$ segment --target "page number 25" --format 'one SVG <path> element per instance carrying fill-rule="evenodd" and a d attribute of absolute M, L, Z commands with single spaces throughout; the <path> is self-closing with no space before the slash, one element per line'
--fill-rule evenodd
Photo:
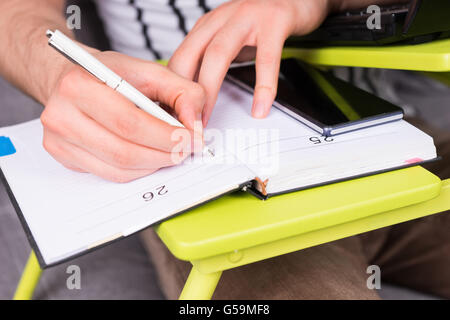
<path fill-rule="evenodd" d="M 321 144 L 323 142 L 331 142 L 335 140 L 331 137 L 323 136 L 320 137 L 310 137 L 309 140 L 314 144 Z"/>

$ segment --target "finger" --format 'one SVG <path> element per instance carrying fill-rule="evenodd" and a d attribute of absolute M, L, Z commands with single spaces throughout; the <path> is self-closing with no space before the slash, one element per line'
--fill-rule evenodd
<path fill-rule="evenodd" d="M 219 91 L 229 66 L 240 51 L 246 44 L 247 33 L 245 27 L 240 23 L 233 23 L 231 22 L 219 32 L 215 36 L 205 51 L 202 62 L 198 79 L 198 81 L 205 89 L 207 97 L 203 113 L 203 123 L 205 127 L 212 112 Z"/>
<path fill-rule="evenodd" d="M 73 171 L 79 172 L 82 173 L 86 173 L 88 172 L 84 170 L 80 168 L 79 168 L 76 166 L 74 166 L 70 164 L 66 164 L 62 162 L 60 163 L 64 164 L 62 165 L 69 169 Z"/>
<path fill-rule="evenodd" d="M 58 122 L 58 127 L 45 125 L 51 138 L 57 136 L 78 147 L 85 150 L 99 159 L 115 167 L 127 169 L 155 169 L 175 165 L 190 154 L 190 141 L 187 141 L 182 150 L 175 156 L 170 153 L 162 152 L 157 150 L 132 143 L 122 138 L 107 130 L 90 118 L 87 117 L 74 107 L 65 107 L 72 108 L 69 121 L 62 119 Z"/>
<path fill-rule="evenodd" d="M 160 102 L 172 108 L 175 112 L 182 123 L 188 128 L 192 130 L 194 127 L 195 119 L 201 116 L 204 104 L 204 93 L 202 88 L 197 84 L 184 78 L 169 70 L 168 68 L 156 63 L 131 57 L 115 52 L 107 52 L 102 54 L 102 61 L 132 85 L 152 100 Z M 84 76 L 91 76 L 84 71 Z"/>
<path fill-rule="evenodd" d="M 181 77 L 167 68 L 159 65 L 148 62 L 144 62 L 138 72 L 139 72 L 143 78 L 136 82 L 136 86 L 140 91 L 151 99 L 162 103 L 172 108 L 178 119 L 189 129 L 195 131 L 196 127 L 195 122 L 201 119 L 206 98 L 204 90 L 200 85 L 196 83 Z M 203 132 L 195 132 L 201 136 Z"/>
<path fill-rule="evenodd" d="M 256 79 L 252 110 L 252 115 L 257 118 L 262 118 L 267 117 L 276 95 L 278 84 L 278 78 L 281 58 L 285 37 L 279 32 L 272 32 L 263 37 L 258 38 L 257 45 L 256 59 L 255 63 L 256 71 Z"/>
<path fill-rule="evenodd" d="M 150 174 L 156 171 L 156 169 L 136 170 L 123 169 L 112 166 L 100 160 L 86 151 L 54 135 L 49 134 L 49 131 L 43 131 L 46 136 L 45 141 L 47 141 L 45 145 L 47 150 L 58 162 L 71 164 L 76 163 L 75 167 L 80 167 L 83 171 L 88 172 L 107 180 L 122 183 L 131 181 Z"/>
<path fill-rule="evenodd" d="M 160 102 L 172 108 L 175 112 L 181 122 L 187 127 L 192 129 L 196 117 L 202 113 L 205 101 L 205 94 L 203 88 L 199 85 L 178 75 L 166 67 L 151 62 L 143 61 L 139 61 L 138 66 L 131 67 L 131 71 L 136 68 L 135 72 L 140 76 L 134 76 L 130 83 L 152 100 Z"/>
<path fill-rule="evenodd" d="M 77 166 L 67 162 L 63 159 L 59 159 L 53 156 L 53 158 L 54 158 L 59 162 L 65 167 L 70 170 L 75 171 L 81 173 L 86 173 L 88 172 L 82 169 Z"/>
<path fill-rule="evenodd" d="M 158 119 L 138 108 L 131 102 L 120 94 L 103 84 L 93 80 L 90 75 L 80 72 L 68 77 L 72 81 L 68 84 L 62 84 L 62 93 L 65 99 L 61 98 L 61 102 L 70 99 L 76 102 L 78 108 L 85 114 L 115 134 L 131 142 L 162 151 L 169 152 L 179 143 L 171 139 L 174 130 L 179 128 L 171 126 L 165 122 Z M 58 111 L 54 108 L 46 111 L 49 125 L 57 124 L 66 119 L 61 119 L 61 107 Z M 80 94 L 80 92 L 88 92 L 91 94 Z M 192 109 L 187 108 L 186 113 Z M 177 98 L 181 99 L 182 94 Z"/>
<path fill-rule="evenodd" d="M 169 61 L 168 67 L 177 74 L 189 80 L 194 80 L 196 74 L 200 66 L 203 54 L 211 40 L 215 35 L 231 16 L 234 4 L 230 3 L 231 4 L 225 4 L 201 18 L 187 35 L 181 44 L 174 53 Z"/>
<path fill-rule="evenodd" d="M 53 152 L 53 150 L 52 153 L 48 150 L 52 150 L 51 148 L 52 147 L 48 147 L 49 143 L 48 134 L 45 132 L 47 131 L 44 127 L 44 147 L 47 151 L 52 157 L 66 168 L 70 170 L 75 171 L 81 173 L 86 173 L 88 172 L 82 169 L 78 166 L 69 162 L 72 159 L 65 159 L 61 158 L 59 154 Z"/>

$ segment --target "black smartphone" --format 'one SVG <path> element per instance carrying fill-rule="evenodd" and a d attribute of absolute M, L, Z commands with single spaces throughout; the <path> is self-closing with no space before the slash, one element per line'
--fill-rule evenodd
<path fill-rule="evenodd" d="M 274 106 L 323 135 L 330 136 L 368 127 L 402 119 L 404 111 L 399 107 L 374 95 L 356 87 L 336 77 L 329 72 L 319 70 L 295 59 L 286 59 L 281 62 L 277 94 Z M 232 66 L 227 74 L 227 79 L 251 93 L 255 85 L 255 68 L 254 63 Z"/>

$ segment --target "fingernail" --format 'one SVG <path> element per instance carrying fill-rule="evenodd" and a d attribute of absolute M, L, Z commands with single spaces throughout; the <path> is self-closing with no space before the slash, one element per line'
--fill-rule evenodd
<path fill-rule="evenodd" d="M 263 103 L 259 102 L 258 104 L 257 102 L 253 108 L 252 113 L 253 117 L 258 118 L 264 118 L 265 116 L 265 105 Z"/>
<path fill-rule="evenodd" d="M 202 152 L 204 144 L 203 135 L 199 134 L 198 133 L 194 131 L 193 144 L 193 145 L 192 149 L 194 153 Z"/>
<path fill-rule="evenodd" d="M 202 113 L 197 113 L 196 116 L 194 124 L 194 132 L 198 133 L 201 136 L 203 136 L 203 126 L 202 117 Z"/>
<path fill-rule="evenodd" d="M 202 123 L 205 128 L 207 124 L 209 119 L 207 114 L 206 113 L 206 112 L 202 114 Z"/>

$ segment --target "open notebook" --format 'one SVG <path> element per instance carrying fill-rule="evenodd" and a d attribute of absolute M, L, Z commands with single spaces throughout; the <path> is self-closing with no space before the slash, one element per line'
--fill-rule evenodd
<path fill-rule="evenodd" d="M 205 135 L 209 147 L 215 149 L 215 158 L 191 158 L 181 165 L 163 169 L 147 177 L 125 184 L 112 183 L 89 174 L 72 172 L 55 161 L 42 147 L 42 128 L 39 120 L 0 129 L 0 136 L 9 137 L 16 150 L 14 154 L 0 157 L 0 166 L 9 189 L 11 198 L 26 230 L 42 267 L 53 265 L 119 238 L 127 236 L 167 218 L 231 191 L 240 189 L 249 191 L 263 198 L 282 193 L 409 165 L 436 158 L 436 151 L 431 137 L 404 121 L 400 121 L 328 138 L 323 137 L 279 110 L 273 109 L 267 119 L 255 120 L 250 115 L 252 98 L 250 94 L 226 82 L 222 88 Z"/>

